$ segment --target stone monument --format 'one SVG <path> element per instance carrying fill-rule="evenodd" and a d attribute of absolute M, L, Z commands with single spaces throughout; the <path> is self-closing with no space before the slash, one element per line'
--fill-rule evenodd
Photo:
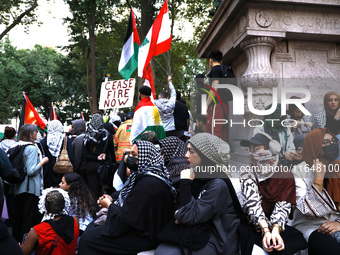
<path fill-rule="evenodd" d="M 253 90 L 252 100 L 254 107 L 258 109 L 263 109 L 272 103 L 272 88 L 304 88 L 309 90 L 313 98 L 306 103 L 306 107 L 313 115 L 323 109 L 323 95 L 332 90 L 340 91 L 340 0 L 223 0 L 220 6 L 196 49 L 200 57 L 206 58 L 212 50 L 219 49 L 223 54 L 223 63 L 231 65 L 238 80 L 238 87 L 244 91 L 245 97 L 249 97 L 246 90 L 250 86 Z M 243 127 L 230 128 L 229 141 L 233 153 L 232 157 L 237 161 L 245 160 L 246 154 L 239 144 L 241 139 L 246 139 L 252 136 L 253 128 L 246 125 Z M 229 118 L 241 123 L 255 117 L 249 111 L 246 105 L 233 105 L 229 102 L 230 107 L 246 107 L 246 113 L 242 116 L 232 116 L 232 110 Z"/>

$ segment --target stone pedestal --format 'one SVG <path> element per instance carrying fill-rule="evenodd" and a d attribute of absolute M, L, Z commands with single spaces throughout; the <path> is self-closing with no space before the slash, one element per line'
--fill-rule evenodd
<path fill-rule="evenodd" d="M 330 0 L 224 0 L 196 49 L 200 56 L 204 58 L 208 56 L 212 50 L 219 49 L 223 54 L 223 63 L 231 65 L 238 79 L 238 85 L 244 92 L 247 99 L 247 88 L 253 87 L 253 105 L 258 109 L 262 109 L 272 103 L 272 88 L 277 87 L 279 91 L 283 88 L 306 88 L 312 93 L 312 99 L 306 104 L 306 108 L 314 115 L 323 109 L 323 96 L 329 91 L 334 90 L 340 92 L 340 1 Z M 244 151 L 240 149 L 239 142 L 252 136 L 253 128 L 239 126 L 235 128 L 230 128 L 229 141 L 234 158 L 241 161 L 245 156 Z M 256 117 L 250 113 L 246 103 L 244 116 L 235 116 L 230 112 L 229 117 L 239 122 Z"/>
<path fill-rule="evenodd" d="M 262 36 L 264 37 L 256 37 L 243 41 L 240 46 L 247 55 L 248 64 L 247 68 L 245 72 L 242 76 L 240 80 L 240 84 L 244 91 L 247 91 L 248 87 L 253 88 L 253 95 L 246 94 L 247 100 L 250 96 L 252 99 L 252 103 L 255 109 L 263 110 L 272 103 L 272 87 L 277 87 L 277 81 L 278 82 L 276 74 L 272 71 L 270 60 L 270 56 L 276 42 L 274 38 L 268 37 Z M 252 114 L 249 110 L 248 104 L 246 101 L 245 108 L 245 120 L 256 119 L 262 119 L 262 117 Z"/>

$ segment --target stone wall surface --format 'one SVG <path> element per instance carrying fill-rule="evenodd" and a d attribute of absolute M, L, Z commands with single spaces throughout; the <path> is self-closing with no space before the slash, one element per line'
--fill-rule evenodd
<path fill-rule="evenodd" d="M 304 88 L 310 91 L 312 96 L 311 100 L 306 104 L 306 108 L 314 115 L 323 108 L 323 95 L 332 90 L 340 91 L 340 0 L 334 0 L 266 0 L 224 0 L 198 46 L 196 50 L 201 57 L 207 57 L 213 49 L 220 49 L 223 54 L 223 62 L 231 65 L 238 79 L 238 85 L 244 92 L 246 100 L 249 96 L 247 90 L 250 86 L 253 90 L 252 100 L 254 106 L 262 109 L 272 103 L 272 87 L 278 87 L 280 99 L 280 88 Z M 239 140 L 251 137 L 253 128 L 236 126 L 230 129 L 229 142 L 234 153 L 234 159 L 239 162 L 245 160 L 246 156 L 243 149 L 239 146 Z M 239 122 L 256 117 L 250 113 L 247 105 L 230 104 L 231 110 L 229 117 Z M 232 116 L 232 107 L 245 107 L 247 113 L 243 116 Z"/>

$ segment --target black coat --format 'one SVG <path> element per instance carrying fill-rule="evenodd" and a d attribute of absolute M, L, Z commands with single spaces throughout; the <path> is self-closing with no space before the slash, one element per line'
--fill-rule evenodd
<path fill-rule="evenodd" d="M 54 187 L 58 187 L 58 186 L 61 181 L 63 175 L 54 173 L 53 168 L 56 162 L 57 158 L 51 155 L 47 145 L 47 136 L 41 140 L 40 143 L 43 149 L 43 154 L 50 159 L 49 160 L 46 164 L 43 165 L 44 179 L 44 188 Z M 73 153 L 70 138 L 67 138 L 67 147 L 66 147 L 70 161 L 73 165 Z M 60 154 L 62 150 L 64 145 L 64 139 L 61 146 L 60 152 Z"/>
<path fill-rule="evenodd" d="M 198 199 L 191 197 L 191 200 L 184 206 L 179 209 L 175 216 L 175 218 L 179 220 L 180 223 L 190 226 L 206 222 L 212 220 L 213 222 L 208 243 L 207 246 L 215 247 L 216 251 L 216 254 L 220 254 L 227 255 L 237 253 L 239 246 L 239 238 L 238 234 L 240 222 L 233 203 L 233 200 L 226 183 L 223 179 L 213 179 L 204 186 Z"/>
<path fill-rule="evenodd" d="M 159 233 L 169 221 L 173 215 L 173 206 L 172 195 L 168 186 L 161 180 L 152 176 L 145 176 L 137 181 L 133 189 L 126 198 L 122 207 L 119 207 L 113 204 L 110 205 L 107 220 L 103 226 L 94 228 L 88 231 L 85 231 L 80 240 L 78 254 L 82 255 L 89 254 L 93 255 L 116 254 L 135 254 L 142 251 L 154 249 L 157 247 L 156 237 Z"/>

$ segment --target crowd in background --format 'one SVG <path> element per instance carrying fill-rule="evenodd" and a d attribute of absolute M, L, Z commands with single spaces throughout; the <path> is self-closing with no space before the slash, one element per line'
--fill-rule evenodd
<path fill-rule="evenodd" d="M 288 116 L 281 116 L 281 105 L 267 118 L 296 123 L 295 127 L 286 127 L 280 123 L 255 129 L 250 139 L 241 140 L 240 145 L 247 148 L 250 170 L 233 177 L 227 170 L 230 163 L 230 147 L 226 141 L 228 133 L 227 127 L 212 127 L 211 118 L 223 117 L 228 114 L 229 93 L 216 90 L 228 100 L 219 103 L 207 102 L 208 115 L 196 114 L 194 123 L 190 118 L 190 113 L 168 76 L 170 99 L 166 91 L 162 91 L 156 101 L 150 100 L 151 89 L 143 85 L 139 90 L 140 102 L 134 111 L 125 115 L 111 117 L 105 124 L 101 112 L 93 114 L 88 124 L 82 119 L 72 121 L 72 130 L 65 134 L 61 122 L 57 120 L 49 121 L 47 136 L 38 138 L 39 131 L 34 124 L 21 125 L 16 138 L 16 130 L 7 126 L 5 130 L 5 137 L 0 144 L 0 176 L 3 180 L 0 189 L 0 207 L 4 221 L 0 219 L 0 254 L 29 254 L 34 250 L 39 254 L 135 254 L 152 249 L 155 254 L 297 254 L 340 254 L 340 185 L 339 176 L 340 94 L 331 91 L 324 96 L 324 108 L 317 114 L 308 119 L 296 105 L 289 105 Z M 215 50 L 210 57 L 210 87 L 212 94 L 219 78 L 223 77 L 221 53 Z M 73 170 L 63 173 L 56 171 L 56 167 L 64 147 Z M 22 152 L 23 173 L 16 168 L 7 156 L 20 147 L 24 148 Z M 206 172 L 213 167 L 224 171 Z M 198 75 L 198 85 L 204 86 Z M 195 130 L 190 130 L 190 124 L 194 124 Z M 12 233 L 8 233 L 8 227 L 12 227 Z"/>

